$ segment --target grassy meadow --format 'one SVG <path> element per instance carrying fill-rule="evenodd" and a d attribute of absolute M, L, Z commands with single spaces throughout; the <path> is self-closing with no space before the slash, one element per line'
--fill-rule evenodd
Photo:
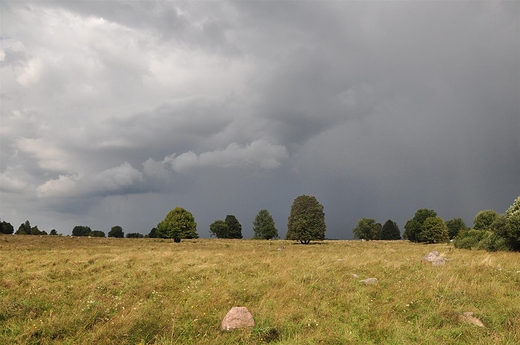
<path fill-rule="evenodd" d="M 0 236 L 0 344 L 351 344 L 520 344 L 520 253 L 458 250 L 448 245 L 428 245 L 397 241 L 393 242 L 329 241 L 307 245 L 286 241 L 223 240 L 212 239 L 184 240 L 180 243 L 157 239 L 77 238 L 53 236 Z M 220 322 L 232 306 L 246 306 L 253 315 L 256 325 L 251 329 L 228 332 L 220 330 Z M 421 261 L 422 256 L 435 249 L 449 259 L 445 266 L 432 266 Z M 484 323 L 485 328 L 463 322 L 461 315 L 465 312 L 471 312 Z M 364 285 L 358 281 L 370 277 L 378 278 L 378 285 Z"/>

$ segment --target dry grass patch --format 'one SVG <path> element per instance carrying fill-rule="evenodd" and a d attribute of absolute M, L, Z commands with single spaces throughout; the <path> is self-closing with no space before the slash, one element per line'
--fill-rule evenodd
<path fill-rule="evenodd" d="M 154 239 L 118 239 L 21 236 L 4 236 L 0 242 L 0 344 L 256 344 L 260 343 L 289 344 L 463 344 L 520 344 L 520 254 L 458 250 L 446 245 L 429 246 L 404 242 L 327 241 L 307 246 L 284 241 L 216 240 L 212 239 L 188 240 L 178 243 Z M 223 317 L 232 306 L 246 306 L 255 318 L 256 326 L 250 330 L 223 332 L 219 327 Z M 445 266 L 435 267 L 421 262 L 422 256 L 435 249 L 449 259 Z M 464 312 L 472 312 L 486 327 L 465 323 L 461 318 Z M 358 281 L 370 277 L 378 277 L 378 284 L 366 286 Z"/>

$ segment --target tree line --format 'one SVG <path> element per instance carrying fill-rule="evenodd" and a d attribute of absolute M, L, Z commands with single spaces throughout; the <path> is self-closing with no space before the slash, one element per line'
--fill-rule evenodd
<path fill-rule="evenodd" d="M 491 210 L 480 211 L 473 219 L 473 228 L 468 228 L 461 218 L 444 221 L 434 210 L 423 208 L 416 211 L 413 217 L 406 222 L 402 238 L 411 242 L 438 243 L 453 241 L 456 248 L 481 249 L 492 251 L 503 250 L 520 251 L 520 195 L 503 215 Z M 325 239 L 326 225 L 323 205 L 313 196 L 299 195 L 293 202 L 288 220 L 285 239 L 299 241 L 303 244 L 308 244 L 313 240 L 320 241 Z M 169 238 L 179 243 L 182 239 L 191 239 L 198 238 L 197 225 L 192 213 L 181 207 L 176 207 L 168 213 L 164 219 L 146 235 L 138 233 L 127 233 L 126 238 Z M 397 224 L 389 218 L 383 225 L 372 218 L 361 218 L 352 230 L 355 238 L 367 240 L 401 240 L 401 232 Z M 219 238 L 243 239 L 241 224 L 234 215 L 227 215 L 224 220 L 215 220 L 209 227 L 210 235 Z M 280 239 L 274 220 L 267 209 L 262 209 L 255 217 L 253 223 L 253 239 Z M 27 221 L 21 224 L 16 232 L 11 224 L 4 221 L 0 222 L 0 233 L 27 235 L 47 235 L 47 232 L 38 229 Z M 71 236 L 107 237 L 104 231 L 94 230 L 87 226 L 75 226 Z M 113 226 L 108 233 L 108 237 L 125 237 L 122 226 Z M 54 228 L 48 235 L 58 235 Z"/>
<path fill-rule="evenodd" d="M 286 239 L 299 241 L 304 244 L 308 244 L 313 240 L 324 240 L 326 231 L 325 216 L 322 206 L 314 196 L 301 195 L 294 199 L 288 219 L 288 227 Z M 142 237 L 155 238 L 167 238 L 179 242 L 183 239 L 194 239 L 199 237 L 197 231 L 197 224 L 192 213 L 181 207 L 177 207 L 168 212 L 163 220 L 146 235 L 138 233 L 127 233 L 126 238 L 138 238 Z M 227 215 L 224 220 L 216 220 L 211 224 L 209 229 L 210 235 L 219 238 L 242 239 L 242 226 L 234 215 Z M 276 239 L 280 237 L 273 218 L 267 209 L 261 209 L 254 219 L 253 226 L 254 239 Z M 72 229 L 72 236 L 106 237 L 105 231 L 93 230 L 89 227 L 77 225 Z M 29 221 L 25 221 L 15 234 L 47 235 L 46 231 L 40 231 L 35 227 L 31 227 Z M 108 233 L 108 237 L 125 237 L 122 226 L 113 226 Z M 0 233 L 13 234 L 14 230 L 11 224 L 1 221 Z M 50 234 L 57 235 L 57 231 L 53 229 Z"/>
<path fill-rule="evenodd" d="M 468 228 L 461 218 L 444 221 L 434 210 L 423 208 L 417 210 L 413 218 L 409 219 L 404 226 L 403 238 L 412 242 L 431 243 L 454 242 L 455 247 L 469 249 L 479 249 L 491 251 L 520 251 L 520 195 L 507 210 L 504 214 L 500 214 L 494 210 L 479 211 L 473 220 L 473 228 Z M 389 220 L 382 226 L 372 218 L 362 218 L 357 222 L 356 227 L 352 229 L 356 238 L 367 240 L 397 240 L 401 238 L 399 229 L 396 223 Z"/>
<path fill-rule="evenodd" d="M 314 196 L 302 195 L 294 199 L 294 200 L 288 220 L 288 230 L 286 235 L 286 239 L 299 241 L 303 244 L 308 244 L 312 240 L 316 240 L 320 241 L 325 239 L 325 233 L 326 229 L 325 218 L 323 207 Z M 180 207 L 176 207 L 167 214 L 164 220 L 159 223 L 156 228 L 152 229 L 148 237 L 167 238 L 173 239 L 176 242 L 180 242 L 181 239 L 198 238 L 196 230 L 196 223 L 192 214 L 188 211 Z M 243 238 L 241 225 L 237 218 L 233 215 L 227 215 L 224 220 L 215 220 L 209 227 L 210 236 L 220 238 L 230 238 L 239 239 Z M 255 217 L 253 223 L 253 239 L 275 239 L 279 238 L 278 230 L 272 217 L 267 209 L 262 209 Z"/>

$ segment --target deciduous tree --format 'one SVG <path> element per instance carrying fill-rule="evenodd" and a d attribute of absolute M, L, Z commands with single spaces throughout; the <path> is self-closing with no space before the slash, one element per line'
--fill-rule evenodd
<path fill-rule="evenodd" d="M 474 225 L 473 228 L 476 230 L 488 230 L 490 229 L 493 222 L 499 215 L 496 211 L 492 210 L 484 210 L 486 211 L 482 211 L 478 212 L 473 221 Z"/>
<path fill-rule="evenodd" d="M 221 220 L 215 220 L 210 226 L 210 232 L 211 236 L 215 236 L 218 238 L 229 238 L 229 228 L 225 221 Z"/>
<path fill-rule="evenodd" d="M 31 233 L 31 226 L 29 220 L 26 220 L 25 222 L 21 224 L 15 234 L 24 235 L 30 235 Z"/>
<path fill-rule="evenodd" d="M 176 207 L 167 214 L 164 220 L 157 225 L 157 236 L 163 238 L 172 238 L 175 242 L 179 242 L 183 239 L 199 238 L 196 230 L 196 226 L 197 224 L 192 214 L 188 211 L 181 207 Z"/>
<path fill-rule="evenodd" d="M 150 232 L 147 236 L 147 237 L 152 238 L 158 238 L 157 229 L 158 228 L 153 227 L 155 228 L 152 228 Z"/>
<path fill-rule="evenodd" d="M 108 237 L 123 238 L 124 236 L 124 234 L 123 230 L 121 226 L 113 226 L 109 232 L 108 233 Z"/>
<path fill-rule="evenodd" d="M 450 239 L 449 238 L 448 229 L 444 221 L 441 217 L 430 217 L 425 220 L 421 226 L 421 231 L 419 237 L 421 242 L 435 243 L 446 242 Z"/>
<path fill-rule="evenodd" d="M 227 237 L 232 238 L 239 239 L 243 238 L 242 233 L 242 227 L 240 223 L 234 215 L 227 215 L 225 219 L 225 223 L 227 224 L 229 232 Z"/>
<path fill-rule="evenodd" d="M 104 231 L 98 230 L 94 230 L 90 232 L 88 236 L 95 237 L 106 237 L 106 235 Z"/>
<path fill-rule="evenodd" d="M 467 227 L 464 222 L 461 218 L 454 218 L 456 219 L 446 221 L 446 225 L 448 229 L 449 238 L 450 240 L 455 238 L 460 232 L 461 231 L 467 229 Z"/>
<path fill-rule="evenodd" d="M 506 217 L 511 217 L 516 214 L 519 213 L 520 213 L 520 195 L 519 197 L 515 199 L 513 203 L 506 211 Z"/>
<path fill-rule="evenodd" d="M 72 231 L 72 236 L 89 236 L 90 232 L 92 231 L 90 227 L 86 226 L 75 226 Z"/>
<path fill-rule="evenodd" d="M 358 221 L 355 228 L 352 229 L 355 238 L 367 240 L 375 240 L 379 238 L 381 228 L 381 224 L 376 223 L 376 220 L 372 218 L 368 218 L 364 217 L 359 220 Z"/>
<path fill-rule="evenodd" d="M 268 210 L 262 208 L 255 217 L 253 222 L 253 226 L 254 238 L 259 239 L 272 239 L 278 237 L 278 231 L 275 226 L 275 223 L 271 215 Z"/>
<path fill-rule="evenodd" d="M 126 238 L 143 238 L 144 236 L 142 234 L 138 233 L 128 233 L 126 236 Z"/>
<path fill-rule="evenodd" d="M 14 232 L 14 228 L 10 223 L 3 221 L 0 224 L 0 233 L 7 234 L 13 234 Z"/>
<path fill-rule="evenodd" d="M 437 213 L 433 210 L 424 208 L 417 210 L 413 218 L 407 221 L 404 228 L 405 228 L 404 237 L 409 240 L 413 242 L 420 242 L 420 234 L 422 230 L 422 225 L 426 219 L 432 217 L 436 217 Z"/>
<path fill-rule="evenodd" d="M 326 230 L 325 215 L 323 209 L 323 207 L 314 196 L 300 195 L 293 202 L 288 220 L 288 230 L 286 235 L 286 239 L 297 240 L 304 244 L 309 244 L 311 240 L 324 240 Z"/>

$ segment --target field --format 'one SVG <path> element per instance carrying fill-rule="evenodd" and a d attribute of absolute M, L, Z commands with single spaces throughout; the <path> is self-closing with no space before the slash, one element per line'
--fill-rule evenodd
<path fill-rule="evenodd" d="M 55 236 L 6 236 L 0 236 L 0 344 L 262 344 L 494 344 L 520 344 L 520 253 L 490 253 L 482 251 L 458 250 L 448 245 L 423 245 L 401 241 L 391 242 L 329 241 L 307 245 L 286 241 L 222 240 L 211 239 L 184 240 L 180 243 L 157 239 L 76 238 Z M 251 311 L 256 323 L 254 328 L 229 332 L 220 330 L 220 322 L 232 306 L 245 306 Z M 435 249 L 449 259 L 444 266 L 432 266 L 421 261 L 422 256 Z M 463 312 L 471 312 L 483 323 L 484 328 L 463 321 Z M 376 285 L 363 285 L 359 280 L 372 277 L 379 279 Z"/>

